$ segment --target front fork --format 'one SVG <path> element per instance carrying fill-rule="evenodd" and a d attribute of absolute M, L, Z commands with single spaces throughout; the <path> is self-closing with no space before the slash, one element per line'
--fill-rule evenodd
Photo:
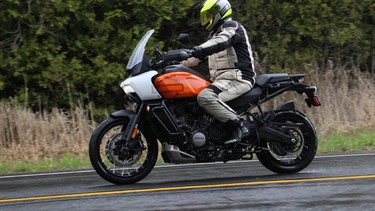
<path fill-rule="evenodd" d="M 137 105 L 135 113 L 131 114 L 128 115 L 129 121 L 125 130 L 122 135 L 122 136 L 121 140 L 125 142 L 125 143 L 129 143 L 130 140 L 135 138 L 138 133 L 138 126 L 143 116 L 146 105 L 144 103 L 140 103 L 142 104 Z"/>

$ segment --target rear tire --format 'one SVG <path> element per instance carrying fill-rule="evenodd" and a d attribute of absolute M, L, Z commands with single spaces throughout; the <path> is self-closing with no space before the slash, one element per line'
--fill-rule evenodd
<path fill-rule="evenodd" d="M 96 128 L 91 137 L 89 145 L 89 154 L 91 163 L 96 172 L 104 179 L 115 184 L 130 184 L 138 182 L 147 176 L 153 168 L 156 162 L 158 154 L 158 148 L 157 141 L 152 134 L 145 130 L 140 129 L 138 135 L 127 143 L 123 143 L 121 139 L 123 131 L 126 129 L 128 122 L 128 118 L 115 118 L 109 117 Z M 134 144 L 133 148 L 130 144 Z"/>
<path fill-rule="evenodd" d="M 261 140 L 261 144 L 263 148 L 267 148 L 269 150 L 263 150 L 260 152 L 256 153 L 259 160 L 266 168 L 276 173 L 285 174 L 289 174 L 296 173 L 304 169 L 311 163 L 314 158 L 316 154 L 318 143 L 317 137 L 316 130 L 314 126 L 308 118 L 303 114 L 297 111 L 289 111 L 281 111 L 277 112 L 273 122 L 283 123 L 281 122 L 300 123 L 304 124 L 297 129 L 290 130 L 290 134 L 294 135 L 298 141 L 292 150 L 286 146 L 282 146 L 288 152 L 287 155 L 282 156 L 277 154 L 273 147 L 272 143 L 267 140 Z"/>

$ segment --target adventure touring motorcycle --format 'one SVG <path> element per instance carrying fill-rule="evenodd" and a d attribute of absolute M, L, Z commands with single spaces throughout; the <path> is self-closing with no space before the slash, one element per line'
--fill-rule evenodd
<path fill-rule="evenodd" d="M 126 95 L 127 101 L 134 104 L 134 109 L 120 110 L 114 112 L 95 129 L 89 142 L 89 156 L 94 169 L 104 179 L 115 184 L 128 184 L 138 182 L 149 174 L 157 161 L 159 147 L 157 139 L 161 143 L 162 149 L 161 154 L 165 163 L 187 163 L 224 161 L 246 159 L 252 159 L 254 154 L 266 168 L 276 173 L 296 173 L 307 167 L 312 161 L 316 153 L 318 143 L 316 129 L 310 120 L 302 113 L 296 110 L 292 99 L 274 110 L 263 111 L 261 104 L 287 91 L 293 91 L 308 96 L 305 100 L 308 106 L 320 106 L 320 102 L 314 94 L 317 90 L 315 86 L 303 85 L 305 74 L 264 74 L 256 76 L 256 83 L 250 91 L 227 103 L 232 108 L 242 117 L 244 125 L 249 129 L 250 134 L 243 138 L 241 142 L 225 144 L 230 138 L 233 129 L 209 116 L 197 103 L 196 97 L 200 91 L 212 83 L 203 76 L 192 69 L 176 63 L 192 56 L 191 51 L 183 49 L 169 51 L 163 55 L 157 47 L 158 59 L 148 60 L 145 54 L 145 47 L 154 30 L 150 30 L 145 34 L 136 47 L 127 65 L 128 78 L 120 84 Z"/>

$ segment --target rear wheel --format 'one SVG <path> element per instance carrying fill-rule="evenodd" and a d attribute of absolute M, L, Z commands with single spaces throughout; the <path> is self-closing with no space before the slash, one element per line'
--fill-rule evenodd
<path fill-rule="evenodd" d="M 279 128 L 279 130 L 290 136 L 293 136 L 297 143 L 293 145 L 285 145 L 277 143 L 273 143 L 268 140 L 261 140 L 262 147 L 267 149 L 257 153 L 257 156 L 260 162 L 268 169 L 276 173 L 295 173 L 300 171 L 307 167 L 311 163 L 315 156 L 318 144 L 317 136 L 315 128 L 309 119 L 301 113 L 297 111 L 282 111 L 277 113 L 273 121 Z M 286 155 L 280 155 L 278 148 L 282 147 L 287 152 Z M 291 125 L 299 125 L 297 126 L 289 126 Z"/>
<path fill-rule="evenodd" d="M 110 117 L 101 123 L 95 130 L 90 139 L 89 150 L 90 160 L 93 167 L 100 176 L 111 183 L 118 184 L 131 184 L 139 181 L 148 175 L 151 171 L 156 163 L 158 152 L 158 147 L 156 138 L 144 131 L 137 134 L 136 137 L 127 142 L 126 142 L 121 139 L 129 121 L 124 118 L 112 118 Z"/>

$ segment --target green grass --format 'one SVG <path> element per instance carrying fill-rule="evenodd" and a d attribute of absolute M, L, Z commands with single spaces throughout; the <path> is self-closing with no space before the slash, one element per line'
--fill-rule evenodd
<path fill-rule="evenodd" d="M 14 163 L 0 162 L 0 174 L 12 173 L 31 172 L 39 172 L 57 170 L 70 170 L 88 168 L 92 168 L 88 155 L 87 157 L 81 158 L 77 156 L 69 154 L 65 154 L 62 158 L 55 160 L 45 160 L 38 162 L 23 162 L 19 161 Z M 159 154 L 157 162 L 159 164 L 164 162 Z"/>
<path fill-rule="evenodd" d="M 83 168 L 87 168 L 91 167 L 91 165 L 88 157 L 86 158 L 79 158 L 78 156 L 67 154 L 59 159 L 55 160 L 45 160 L 38 162 L 23 162 L 19 161 L 19 162 L 10 163 L 0 162 L 0 173 L 9 173 L 30 172 L 50 171 L 53 170 L 66 170 Z"/>
<path fill-rule="evenodd" d="M 347 133 L 333 133 L 326 136 L 320 138 L 319 142 L 318 153 L 328 153 L 347 152 L 358 151 L 375 150 L 375 129 L 370 130 L 360 130 Z M 8 173 L 31 172 L 47 171 L 56 170 L 67 170 L 85 168 L 91 168 L 91 165 L 88 156 L 83 158 L 78 157 L 70 154 L 68 154 L 57 160 L 46 160 L 38 162 L 16 162 L 11 164 L 9 163 L 0 162 L 0 173 Z M 163 163 L 161 156 L 158 157 L 158 163 Z"/>
<path fill-rule="evenodd" d="M 318 149 L 318 153 L 324 153 L 347 152 L 356 151 L 371 150 L 375 150 L 375 129 L 371 130 L 359 130 L 346 133 L 336 133 L 330 134 L 320 139 Z"/>

